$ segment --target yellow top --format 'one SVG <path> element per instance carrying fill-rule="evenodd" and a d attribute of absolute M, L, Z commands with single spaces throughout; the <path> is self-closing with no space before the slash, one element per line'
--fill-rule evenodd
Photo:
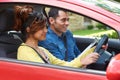
<path fill-rule="evenodd" d="M 63 60 L 61 60 L 52 55 L 49 51 L 42 47 L 38 47 L 41 49 L 46 53 L 49 58 L 50 63 L 52 64 L 64 66 L 74 67 L 78 68 L 83 66 L 82 65 L 80 61 L 80 59 L 85 57 L 86 54 L 88 54 L 92 52 L 93 52 L 94 49 L 89 49 L 91 50 L 86 51 L 85 55 L 82 55 L 81 57 L 80 55 L 76 58 L 70 62 L 67 62 Z M 24 45 L 24 46 L 20 46 L 18 49 L 17 58 L 19 60 L 23 60 L 36 62 L 45 63 L 36 52 L 36 51 L 29 47 L 30 46 L 25 46 L 26 44 L 24 43 L 21 44 Z"/>

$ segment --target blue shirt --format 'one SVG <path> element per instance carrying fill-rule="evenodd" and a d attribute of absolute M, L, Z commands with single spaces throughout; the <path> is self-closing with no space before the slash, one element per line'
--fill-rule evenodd
<path fill-rule="evenodd" d="M 42 41 L 39 42 L 38 45 L 43 47 L 50 51 L 53 55 L 62 60 L 66 59 L 65 58 L 66 49 L 68 54 L 67 56 L 67 61 L 71 61 L 72 60 L 76 57 L 81 53 L 77 47 L 76 43 L 71 32 L 68 30 L 67 30 L 65 34 L 64 32 L 64 36 L 66 36 L 67 40 L 66 39 L 67 46 L 67 50 L 64 44 L 63 35 L 61 37 L 59 36 L 50 29 L 50 28 L 49 26 L 48 31 L 46 36 L 46 40 Z"/>

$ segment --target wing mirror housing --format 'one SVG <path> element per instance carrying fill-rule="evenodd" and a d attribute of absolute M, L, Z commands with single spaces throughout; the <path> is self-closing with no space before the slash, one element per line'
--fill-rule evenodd
<path fill-rule="evenodd" d="M 107 72 L 106 70 L 107 73 L 106 73 L 108 80 L 120 80 L 120 54 L 117 55 L 111 59 L 111 60 L 107 68 Z"/>

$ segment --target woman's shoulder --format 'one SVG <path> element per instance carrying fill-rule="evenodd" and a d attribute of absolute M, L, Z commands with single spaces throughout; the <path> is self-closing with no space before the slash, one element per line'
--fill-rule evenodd
<path fill-rule="evenodd" d="M 31 51 L 32 49 L 24 43 L 23 43 L 19 46 L 18 50 L 27 51 Z"/>
<path fill-rule="evenodd" d="M 21 43 L 21 44 L 18 49 L 21 48 L 28 48 L 26 44 L 25 43 Z"/>

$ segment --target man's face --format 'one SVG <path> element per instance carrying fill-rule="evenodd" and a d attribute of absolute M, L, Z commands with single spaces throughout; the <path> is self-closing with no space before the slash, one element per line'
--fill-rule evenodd
<path fill-rule="evenodd" d="M 54 18 L 54 22 L 52 24 L 53 27 L 56 34 L 57 33 L 59 35 L 60 35 L 68 30 L 67 29 L 67 28 L 69 24 L 69 18 L 67 12 L 61 11 L 59 11 L 58 14 L 58 16 L 57 16 L 55 20 Z"/>

